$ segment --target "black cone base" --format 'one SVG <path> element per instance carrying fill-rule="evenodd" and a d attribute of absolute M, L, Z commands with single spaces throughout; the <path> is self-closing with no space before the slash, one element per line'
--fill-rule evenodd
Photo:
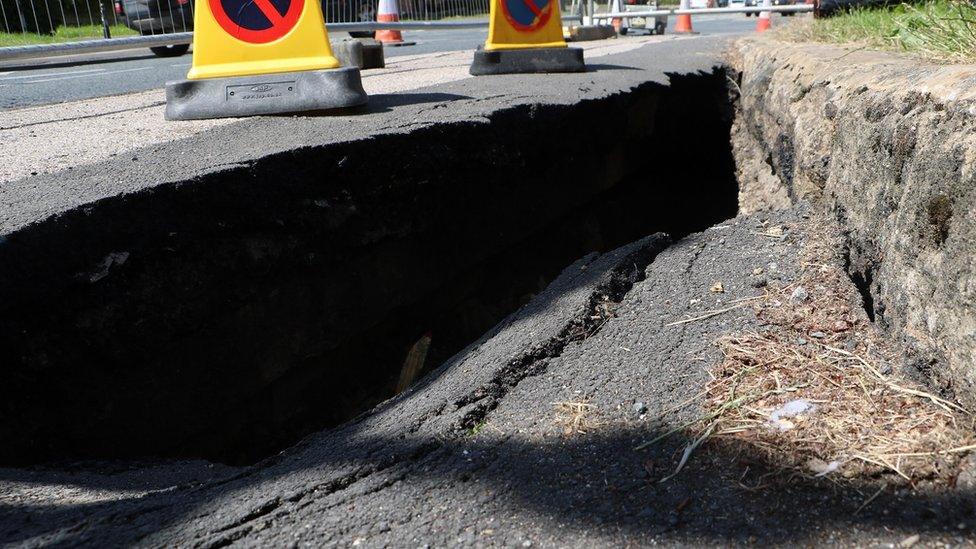
<path fill-rule="evenodd" d="M 576 72 L 585 72 L 583 49 L 566 47 L 567 48 L 537 48 L 510 50 L 476 50 L 469 74 L 476 75 L 541 73 Z"/>
<path fill-rule="evenodd" d="M 169 120 L 185 120 L 279 114 L 340 109 L 362 105 L 367 102 L 367 96 L 362 87 L 359 69 L 355 67 L 344 67 L 335 69 L 271 74 L 254 76 L 188 80 L 166 83 L 167 103 L 165 117 Z"/>

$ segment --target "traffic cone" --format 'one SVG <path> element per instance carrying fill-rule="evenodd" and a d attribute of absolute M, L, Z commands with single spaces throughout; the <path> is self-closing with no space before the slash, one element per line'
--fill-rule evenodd
<path fill-rule="evenodd" d="M 358 67 L 343 66 L 332 52 L 319 1 L 301 0 L 232 3 L 213 0 L 195 3 L 192 65 L 185 80 L 166 82 L 166 120 L 186 120 L 327 111 L 358 106 L 368 102 Z"/>
<path fill-rule="evenodd" d="M 396 0 L 379 0 L 377 11 L 377 22 L 399 22 L 399 17 L 398 8 Z M 404 43 L 402 35 L 399 30 L 377 30 L 375 34 L 375 39 L 385 44 L 400 44 Z"/>
<path fill-rule="evenodd" d="M 760 12 L 756 27 L 756 32 L 763 32 L 771 28 L 771 24 L 770 13 L 772 12 L 766 11 Z M 764 8 L 770 7 L 770 0 L 764 0 L 763 5 Z"/>
<path fill-rule="evenodd" d="M 692 25 L 691 14 L 679 14 L 677 18 L 673 32 L 677 34 L 693 34 L 694 32 Z M 685 10 L 690 9 L 690 0 L 681 0 L 680 5 L 680 10 Z"/>
<path fill-rule="evenodd" d="M 622 18 L 611 18 L 611 24 L 617 34 L 621 34 L 622 26 Z M 620 0 L 615 0 L 613 3 L 613 11 L 619 14 L 622 10 L 622 8 Z"/>

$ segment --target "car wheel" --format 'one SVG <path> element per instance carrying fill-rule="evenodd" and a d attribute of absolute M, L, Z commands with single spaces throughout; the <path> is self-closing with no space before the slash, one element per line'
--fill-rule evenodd
<path fill-rule="evenodd" d="M 626 27 L 621 27 L 619 31 L 619 34 L 622 35 L 626 35 L 628 31 L 628 28 Z"/>
<path fill-rule="evenodd" d="M 189 44 L 180 44 L 176 45 L 171 45 L 151 47 L 150 49 L 155 56 L 159 57 L 178 57 L 187 53 L 190 46 Z"/>
<path fill-rule="evenodd" d="M 666 23 L 661 22 L 657 22 L 655 26 L 655 30 L 656 34 L 660 35 L 664 35 L 666 33 L 666 29 L 667 27 Z"/>

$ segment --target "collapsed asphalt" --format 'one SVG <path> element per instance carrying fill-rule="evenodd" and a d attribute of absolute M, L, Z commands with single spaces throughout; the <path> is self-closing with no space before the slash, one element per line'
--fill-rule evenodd
<path fill-rule="evenodd" d="M 904 491 L 882 495 L 861 511 L 870 493 L 803 480 L 758 490 L 743 481 L 743 455 L 753 470 L 776 467 L 756 461 L 745 449 L 702 448 L 680 475 L 664 483 L 661 477 L 673 471 L 686 441 L 679 437 L 638 453 L 635 446 L 698 416 L 697 405 L 657 417 L 700 392 L 710 366 L 720 358 L 713 339 L 730 332 L 761 328 L 748 308 L 699 321 L 672 325 L 756 292 L 749 275 L 762 266 L 786 284 L 797 276 L 805 221 L 793 212 L 735 219 L 672 244 L 655 235 L 601 256 L 590 255 L 569 266 L 541 295 L 408 391 L 336 430 L 315 434 L 282 454 L 249 468 L 228 468 L 200 463 L 83 463 L 51 469 L 0 470 L 0 541 L 13 544 L 225 546 L 229 544 L 410 546 L 443 545 L 585 546 L 664 543 L 694 545 L 898 542 L 918 533 L 927 541 L 961 542 L 972 526 L 972 495 L 964 492 L 916 496 Z M 323 143 L 364 119 L 253 120 L 154 150 L 153 169 L 135 168 L 127 157 L 82 170 L 81 181 L 62 190 L 51 175 L 15 185 L 4 198 L 19 209 L 7 218 L 6 234 L 16 234 L 52 214 L 98 205 L 97 198 L 144 191 L 176 179 L 183 185 L 199 184 L 210 170 L 202 158 L 185 158 L 186 149 L 234 166 L 253 162 L 261 143 Z M 599 64 L 599 79 L 573 80 L 566 76 L 453 83 L 418 92 L 433 102 L 419 105 L 382 97 L 367 122 L 377 132 L 401 132 L 450 120 L 455 107 L 474 121 L 507 104 L 573 104 L 580 98 L 603 96 L 646 81 L 668 83 L 665 72 L 711 71 L 718 54 L 695 56 L 661 46 L 653 58 L 641 50 L 613 56 Z M 567 432 L 558 402 L 585 403 L 593 408 L 583 429 Z M 755 234 L 764 219 L 789 228 L 789 238 L 778 242 Z M 243 145 L 239 156 L 218 146 L 233 134 Z M 724 295 L 708 291 L 716 281 L 724 283 Z M 403 123 L 384 116 L 387 108 Z"/>
<path fill-rule="evenodd" d="M 602 256 L 590 255 L 571 265 L 541 295 L 405 393 L 335 431 L 314 434 L 290 450 L 248 469 L 211 469 L 199 462 L 167 465 L 83 463 L 66 472 L 2 470 L 2 541 L 27 546 L 53 544 L 222 547 L 226 545 L 403 546 L 579 546 L 642 544 L 892 544 L 919 534 L 925 541 L 962 542 L 972 526 L 972 494 L 962 491 L 919 495 L 903 489 L 879 497 L 863 510 L 869 491 L 799 478 L 758 488 L 754 483 L 777 464 L 764 462 L 746 448 L 707 446 L 698 450 L 682 472 L 667 482 L 687 441 L 679 436 L 638 452 L 634 447 L 699 416 L 699 405 L 674 406 L 694 398 L 708 378 L 707 368 L 721 358 L 712 341 L 723 334 L 761 329 L 751 309 L 741 308 L 701 321 L 673 324 L 756 293 L 751 274 L 762 265 L 771 281 L 787 284 L 799 275 L 799 252 L 806 238 L 803 219 L 790 212 L 738 218 L 672 244 L 657 234 Z M 568 429 L 558 403 L 585 403 L 590 409 L 580 429 Z M 789 237 L 781 242 L 757 234 L 768 223 L 785 227 Z M 725 294 L 708 291 L 716 280 L 724 282 Z"/>

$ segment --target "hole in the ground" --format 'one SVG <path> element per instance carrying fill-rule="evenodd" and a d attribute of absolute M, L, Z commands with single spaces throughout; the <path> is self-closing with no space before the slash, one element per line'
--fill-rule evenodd
<path fill-rule="evenodd" d="M 848 247 L 845 256 L 845 270 L 861 296 L 862 300 L 862 306 L 871 322 L 875 322 L 876 318 L 875 302 L 871 287 L 873 282 L 873 267 L 870 265 L 864 265 L 859 267 L 855 267 L 853 259 L 853 251 Z"/>
<path fill-rule="evenodd" d="M 391 396 L 399 386 L 429 372 L 539 292 L 567 265 L 590 251 L 607 251 L 659 230 L 678 237 L 735 215 L 738 194 L 730 145 L 731 114 L 724 72 L 670 76 L 670 85 L 647 84 L 624 94 L 568 106 L 517 108 L 494 115 L 489 123 L 441 125 L 405 134 L 275 155 L 248 166 L 138 195 L 112 199 L 11 236 L 0 251 L 0 360 L 8 364 L 8 382 L 0 388 L 0 412 L 9 418 L 0 431 L 0 461 L 13 465 L 61 458 L 200 457 L 228 463 L 249 463 L 282 449 L 310 432 L 339 424 Z"/>

